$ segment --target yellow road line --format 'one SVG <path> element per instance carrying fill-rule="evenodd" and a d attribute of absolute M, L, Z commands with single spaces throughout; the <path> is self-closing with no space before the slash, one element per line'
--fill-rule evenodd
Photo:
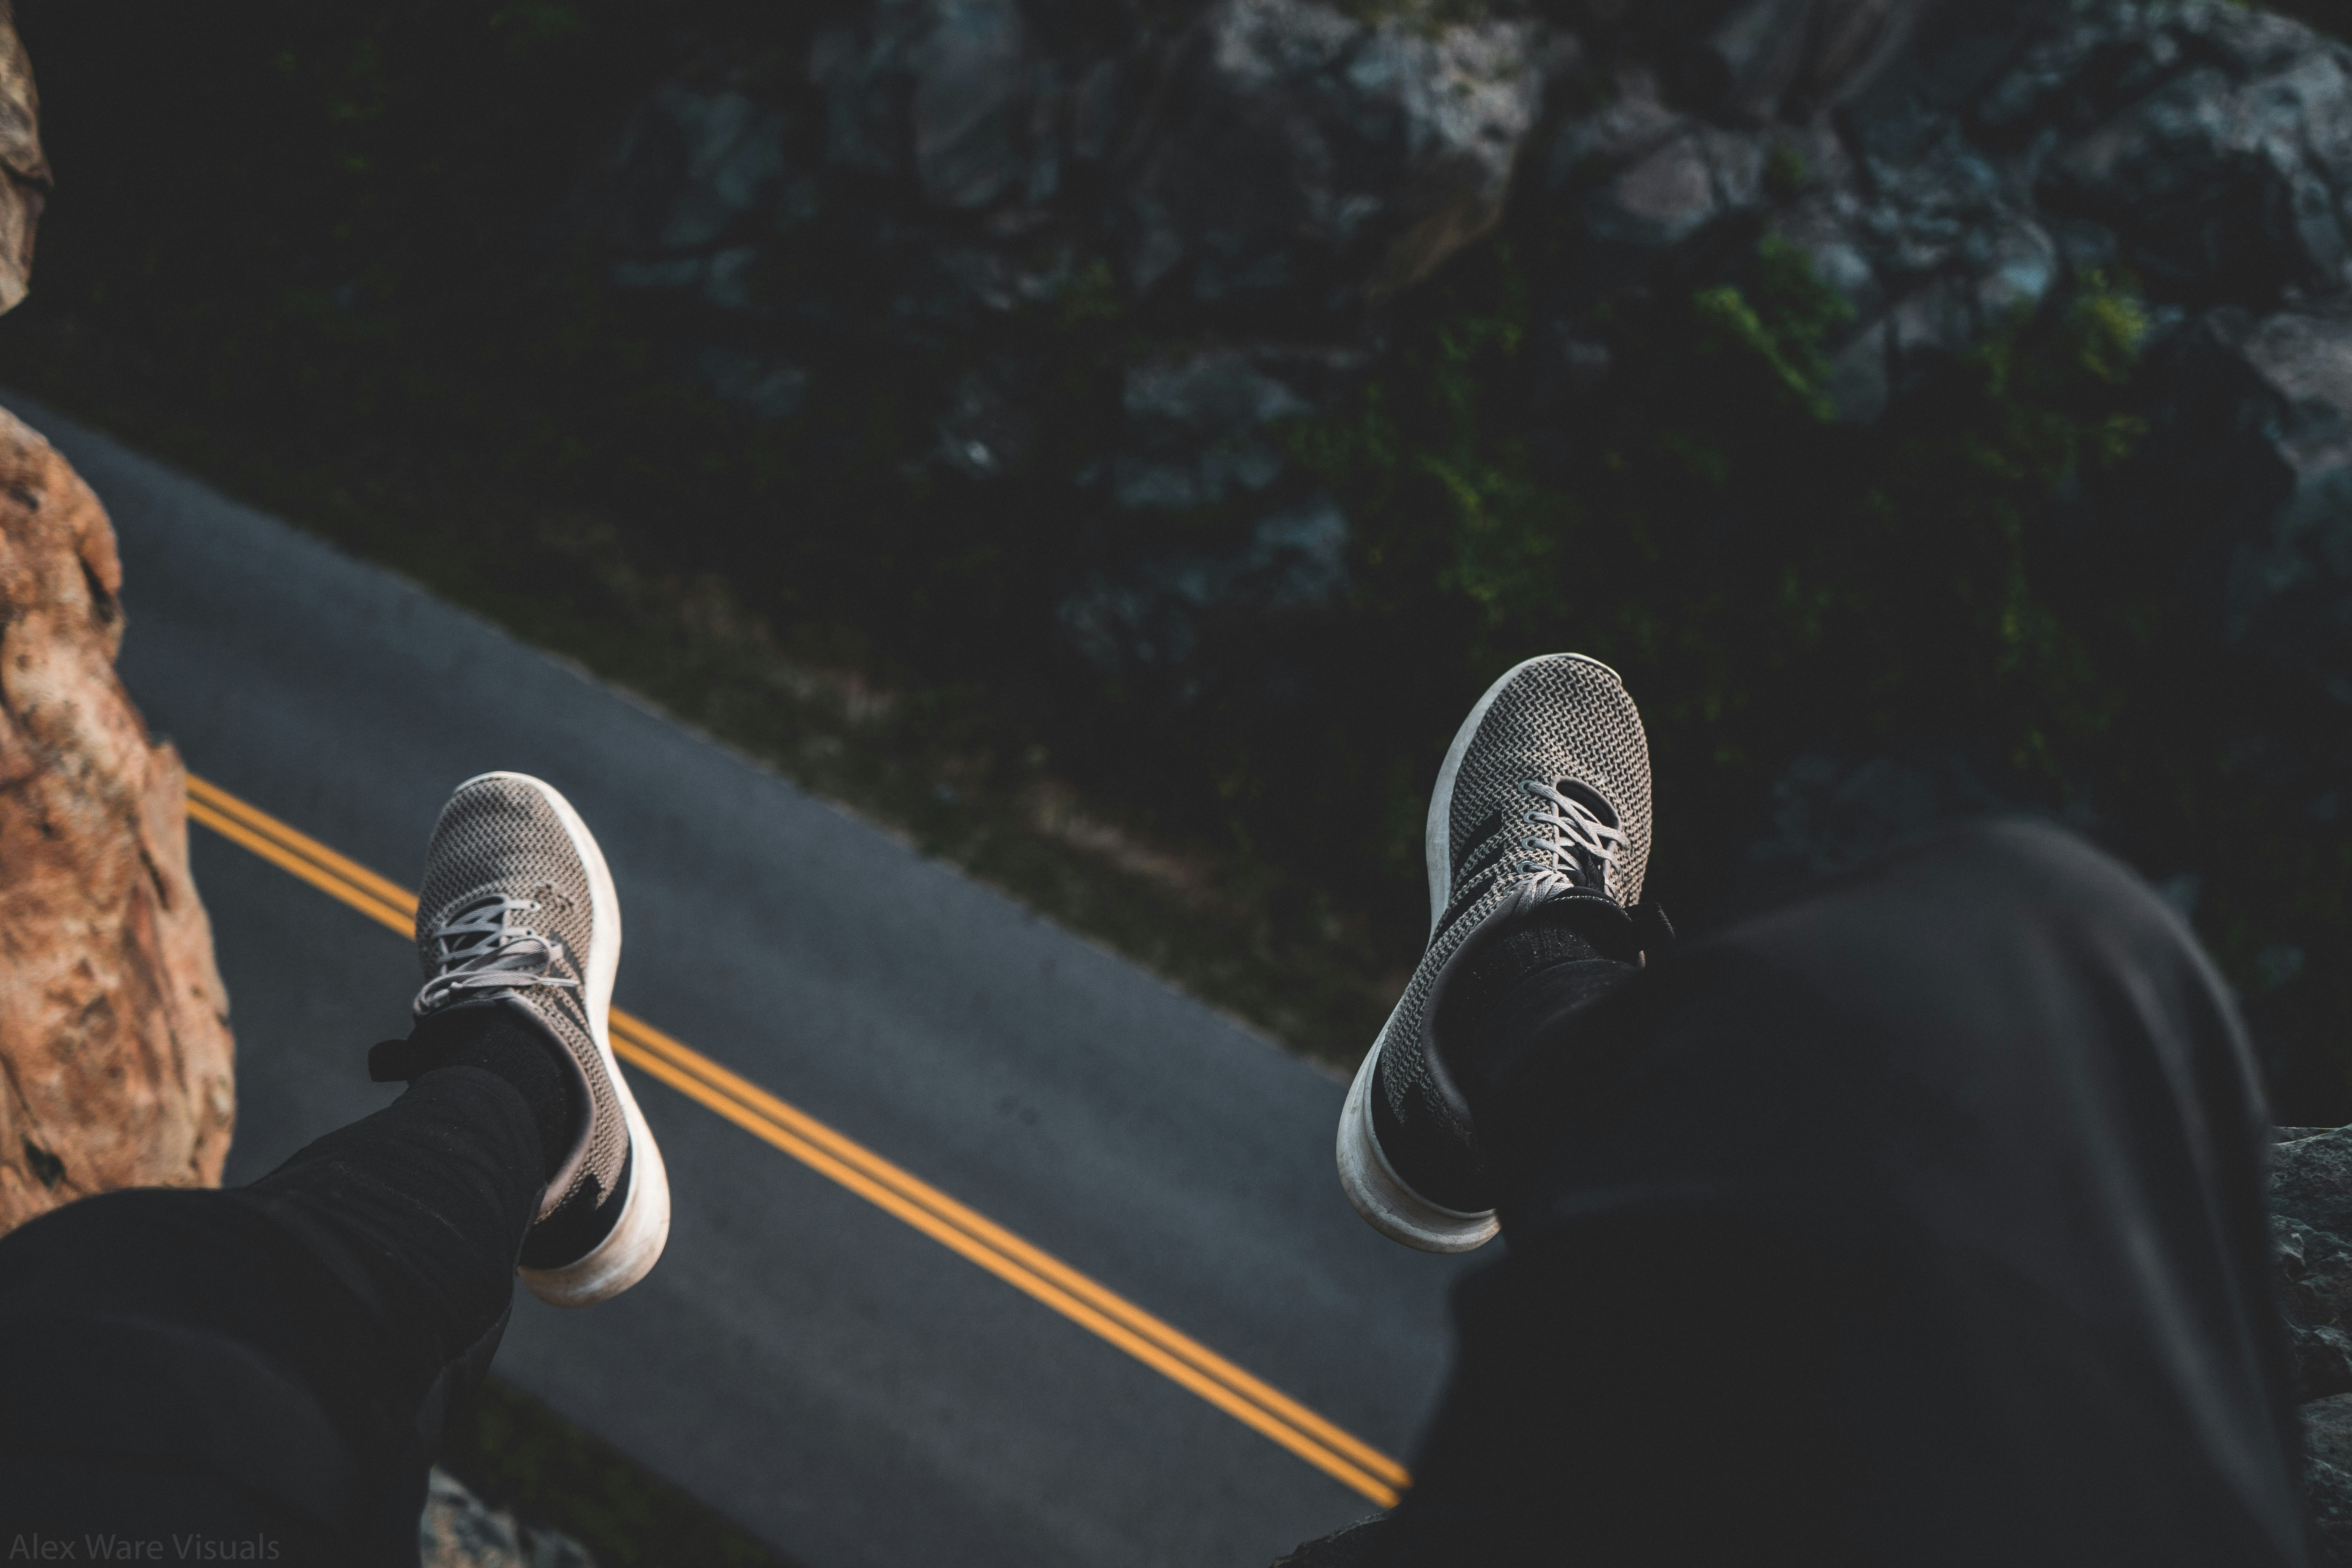
<path fill-rule="evenodd" d="M 1398 1462 L 1107 1288 L 821 1121 L 621 1009 L 613 1009 L 610 1023 L 616 1055 L 1002 1279 L 1384 1507 L 1393 1506 L 1411 1478 Z M 413 934 L 416 898 L 404 889 L 193 773 L 187 780 L 190 817 L 407 938 Z"/>

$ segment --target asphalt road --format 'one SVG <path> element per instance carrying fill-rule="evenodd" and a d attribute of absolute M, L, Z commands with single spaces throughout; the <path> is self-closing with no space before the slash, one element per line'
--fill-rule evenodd
<path fill-rule="evenodd" d="M 1397 1248 L 1358 1221 L 1336 1187 L 1330 1147 L 1344 1087 L 1139 971 L 485 623 L 20 398 L 10 401 L 97 489 L 121 534 L 130 629 L 120 668 L 154 730 L 176 741 L 191 769 L 375 870 L 413 887 L 427 830 L 451 784 L 491 767 L 544 775 L 579 806 L 613 863 L 628 933 L 615 1002 L 946 1191 L 1401 1459 L 1442 1384 L 1447 1349 L 1444 1294 L 1465 1265 Z M 677 1208 L 667 1255 L 649 1280 L 614 1303 L 567 1313 L 520 1296 L 497 1371 L 814 1568 L 856 1565 L 1261 1564 L 1371 1510 L 1365 1499 L 1121 1351 L 661 1084 L 638 1076 L 637 1092 L 668 1160 Z M 238 1037 L 240 1113 L 227 1180 L 251 1180 L 311 1137 L 384 1103 L 394 1091 L 365 1081 L 365 1047 L 404 1030 L 414 959 L 384 929 L 205 829 L 191 828 L 195 875 L 211 913 Z"/>

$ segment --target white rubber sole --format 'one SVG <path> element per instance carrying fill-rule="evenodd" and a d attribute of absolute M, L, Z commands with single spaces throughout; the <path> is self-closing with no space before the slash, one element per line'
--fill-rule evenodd
<path fill-rule="evenodd" d="M 1337 1162 L 1342 1187 L 1354 1209 L 1378 1231 L 1411 1247 L 1442 1254 L 1474 1251 L 1498 1233 L 1500 1224 L 1494 1211 L 1468 1213 L 1444 1208 L 1421 1197 L 1398 1177 L 1378 1143 L 1372 1121 L 1371 1101 L 1381 1046 L 1377 1037 L 1351 1082 L 1338 1128 Z M 1490 685 L 1458 729 L 1442 763 L 1424 822 L 1424 858 L 1429 888 L 1432 939 L 1450 899 L 1452 798 L 1462 763 L 1480 724 L 1503 690 L 1531 665 L 1563 659 L 1592 665 L 1622 685 L 1617 672 L 1597 659 L 1580 654 L 1553 654 L 1521 661 Z"/>
<path fill-rule="evenodd" d="M 592 897 L 592 919 L 598 936 L 588 957 L 583 986 L 592 1035 L 625 1120 L 630 1144 L 631 1188 L 614 1228 L 594 1249 L 570 1264 L 553 1269 L 518 1268 L 520 1277 L 538 1298 L 560 1308 L 591 1305 L 625 1291 L 650 1272 L 665 1248 L 672 1214 L 664 1158 L 611 1050 L 608 1016 L 621 948 L 622 926 L 616 890 L 599 846 L 573 807 L 556 788 L 530 775 L 494 771 L 467 781 L 459 788 L 486 778 L 525 784 L 541 794 L 559 818 L 588 872 Z"/>

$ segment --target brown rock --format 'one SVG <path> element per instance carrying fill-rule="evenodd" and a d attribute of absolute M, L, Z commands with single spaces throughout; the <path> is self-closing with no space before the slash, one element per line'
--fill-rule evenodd
<path fill-rule="evenodd" d="M 38 99 L 28 58 L 13 25 L 13 6 L 9 0 L 0 0 L 0 312 L 15 307 L 26 294 L 37 222 L 53 182 L 38 136 Z"/>
<path fill-rule="evenodd" d="M 152 742 L 112 668 L 122 635 L 120 564 L 111 527 L 95 495 L 41 436 L 0 410 L 0 1232 L 72 1198 L 121 1186 L 216 1184 L 233 1124 L 233 1047 L 206 917 L 189 877 L 183 766 L 171 745 Z"/>

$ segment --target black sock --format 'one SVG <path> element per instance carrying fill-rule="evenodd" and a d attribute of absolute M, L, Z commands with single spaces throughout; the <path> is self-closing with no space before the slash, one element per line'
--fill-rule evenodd
<path fill-rule="evenodd" d="M 571 1147 L 577 1112 L 571 1076 L 555 1056 L 556 1045 L 502 1002 L 487 1005 L 468 1005 L 436 1012 L 417 1022 L 409 1038 L 414 1061 L 426 1071 L 442 1067 L 470 1066 L 488 1070 L 514 1086 L 530 1107 L 540 1137 L 543 1171 L 551 1177 Z"/>
<path fill-rule="evenodd" d="M 1433 1031 L 1447 1065 L 1474 1107 L 1508 1083 L 1535 1043 L 1549 1037 L 1541 1024 L 1610 992 L 1638 972 L 1638 963 L 1606 957 L 1593 936 L 1612 951 L 1623 952 L 1626 917 L 1617 907 L 1589 899 L 1564 899 L 1542 906 L 1486 940 L 1450 986 Z"/>

